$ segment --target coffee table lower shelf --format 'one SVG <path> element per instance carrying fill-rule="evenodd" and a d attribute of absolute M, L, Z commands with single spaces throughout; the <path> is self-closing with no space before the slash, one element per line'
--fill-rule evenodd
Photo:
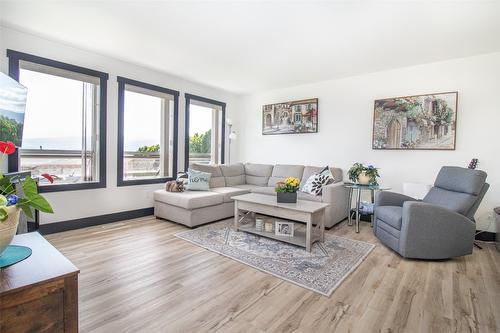
<path fill-rule="evenodd" d="M 240 224 L 238 228 L 241 231 L 268 238 L 292 244 L 298 246 L 306 248 L 306 232 L 298 230 L 295 231 L 293 237 L 276 235 L 274 232 L 258 231 L 255 229 L 255 225 L 251 223 L 245 224 Z M 313 243 L 320 240 L 320 235 L 313 233 L 311 243 Z"/>
<path fill-rule="evenodd" d="M 254 193 L 250 193 L 231 197 L 234 201 L 234 229 L 250 232 L 256 235 L 262 236 L 304 247 L 310 252 L 314 241 L 318 240 L 323 241 L 324 235 L 325 210 L 329 205 L 325 203 L 302 200 L 299 200 L 295 203 L 278 203 L 275 196 Z M 304 224 L 305 226 L 305 232 L 301 233 L 297 230 L 298 233 L 292 237 L 278 236 L 272 233 L 264 232 L 255 230 L 255 218 L 257 214 L 260 214 Z"/>

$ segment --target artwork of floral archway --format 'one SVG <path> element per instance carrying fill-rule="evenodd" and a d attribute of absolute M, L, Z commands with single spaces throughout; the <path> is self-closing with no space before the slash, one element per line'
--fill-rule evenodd
<path fill-rule="evenodd" d="M 372 149 L 410 149 L 433 150 L 454 150 L 456 143 L 456 125 L 458 92 L 453 92 L 409 96 L 375 100 L 374 110 Z"/>

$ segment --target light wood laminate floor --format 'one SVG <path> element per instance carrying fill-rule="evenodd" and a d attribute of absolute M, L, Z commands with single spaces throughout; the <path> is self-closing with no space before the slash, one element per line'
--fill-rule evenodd
<path fill-rule="evenodd" d="M 346 237 L 366 241 L 377 245 L 368 257 L 342 284 L 329 298 L 325 297 L 179 239 L 174 234 L 187 228 L 176 224 L 149 217 L 50 235 L 46 237 L 81 270 L 79 292 L 81 332 L 312 332 L 316 333 L 329 332 L 500 332 L 500 256 L 492 245 L 485 245 L 483 250 L 474 249 L 473 255 L 449 261 L 429 262 L 403 259 L 379 243 L 368 224 L 362 224 L 360 233 L 356 234 L 353 228 L 344 223 L 326 232 Z"/>

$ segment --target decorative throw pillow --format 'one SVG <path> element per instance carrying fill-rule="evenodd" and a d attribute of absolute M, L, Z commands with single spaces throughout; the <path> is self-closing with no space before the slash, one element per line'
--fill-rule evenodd
<path fill-rule="evenodd" d="M 209 189 L 209 184 L 211 176 L 211 174 L 209 173 L 199 171 L 191 169 L 188 169 L 188 184 L 184 187 L 189 190 L 200 191 L 208 191 Z"/>
<path fill-rule="evenodd" d="M 325 175 L 328 177 L 328 180 L 326 184 L 330 184 L 334 182 L 335 180 L 331 171 L 328 165 L 318 174 Z"/>
<path fill-rule="evenodd" d="M 188 183 L 188 176 L 187 172 L 182 172 L 182 171 L 177 173 L 177 181 L 181 181 L 184 185 L 187 185 Z"/>
<path fill-rule="evenodd" d="M 322 175 L 321 173 L 319 174 L 312 174 L 307 180 L 301 191 L 307 193 L 317 196 L 321 194 L 323 186 L 327 184 L 329 179 L 327 175 Z"/>

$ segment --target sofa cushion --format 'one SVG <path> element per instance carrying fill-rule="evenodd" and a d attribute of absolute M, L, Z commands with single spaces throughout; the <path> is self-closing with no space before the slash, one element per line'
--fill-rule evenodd
<path fill-rule="evenodd" d="M 262 187 L 258 187 L 251 190 L 252 193 L 266 194 L 269 195 L 276 195 L 276 193 L 274 187 L 269 187 L 266 186 Z"/>
<path fill-rule="evenodd" d="M 398 230 L 401 230 L 402 218 L 402 207 L 396 206 L 380 206 L 376 208 L 376 213 L 377 219 L 379 219 L 385 222 L 385 223 Z"/>
<path fill-rule="evenodd" d="M 219 165 L 209 164 L 192 163 L 190 166 L 191 169 L 204 172 L 211 173 L 210 186 L 211 188 L 216 187 L 222 187 L 226 186 L 224 177 L 223 176 Z"/>
<path fill-rule="evenodd" d="M 154 193 L 154 200 L 175 206 L 187 209 L 193 209 L 217 205 L 223 203 L 224 199 L 224 195 L 222 194 L 209 191 L 196 191 L 174 192 L 168 192 L 164 190 L 155 190 Z"/>
<path fill-rule="evenodd" d="M 221 194 L 224 196 L 224 202 L 230 202 L 234 201 L 231 198 L 231 197 L 244 194 L 250 193 L 250 190 L 233 187 L 218 187 L 216 188 L 212 188 L 210 191 Z"/>
<path fill-rule="evenodd" d="M 321 200 L 322 196 L 316 196 L 306 193 L 301 192 L 297 192 L 297 198 L 300 200 L 305 200 L 312 201 L 321 202 Z M 274 195 L 275 197 L 276 193 L 274 187 L 258 187 L 253 189 L 252 188 L 252 193 L 257 193 L 261 194 Z"/>
<path fill-rule="evenodd" d="M 342 181 L 343 179 L 343 172 L 341 168 L 331 167 L 330 168 L 330 172 L 331 170 L 334 179 L 334 183 L 337 183 Z"/>
<path fill-rule="evenodd" d="M 306 200 L 311 201 L 322 202 L 322 196 L 320 195 L 317 196 L 303 192 L 297 192 L 297 198 L 300 200 Z"/>
<path fill-rule="evenodd" d="M 186 185 L 185 184 L 185 189 L 190 190 L 204 191 L 208 191 L 209 189 L 209 184 L 211 176 L 211 174 L 207 172 L 198 171 L 196 170 L 188 169 L 188 181 Z"/>
<path fill-rule="evenodd" d="M 267 186 L 270 177 L 273 171 L 273 165 L 266 164 L 262 164 L 246 163 L 244 167 L 245 168 L 245 172 L 246 184 L 261 186 Z"/>
<path fill-rule="evenodd" d="M 301 180 L 301 188 L 305 184 L 310 177 L 310 176 L 314 174 L 318 174 L 325 168 L 323 167 L 309 166 L 305 166 L 304 169 L 302 177 L 300 178 Z"/>
<path fill-rule="evenodd" d="M 278 164 L 274 166 L 272 174 L 268 182 L 267 186 L 275 187 L 276 183 L 283 180 L 288 177 L 294 177 L 300 180 L 303 176 L 304 166 L 302 165 L 282 165 Z"/>
<path fill-rule="evenodd" d="M 247 190 L 251 192 L 254 189 L 260 187 L 260 186 L 249 184 L 244 184 L 240 185 L 236 185 L 233 187 Z"/>
<path fill-rule="evenodd" d="M 225 179 L 226 186 L 230 186 L 241 185 L 245 184 L 245 171 L 244 166 L 241 162 L 236 164 L 224 165 L 220 165 L 221 172 Z"/>

